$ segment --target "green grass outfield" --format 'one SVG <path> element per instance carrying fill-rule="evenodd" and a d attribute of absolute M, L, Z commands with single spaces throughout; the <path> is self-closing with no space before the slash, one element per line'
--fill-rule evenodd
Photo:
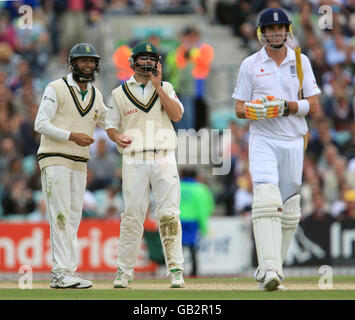
<path fill-rule="evenodd" d="M 186 288 L 180 289 L 169 289 L 169 279 L 137 279 L 132 282 L 132 288 L 128 289 L 113 289 L 112 285 L 112 281 L 104 280 L 95 280 L 93 288 L 87 289 L 49 289 L 49 281 L 33 281 L 33 289 L 19 289 L 16 281 L 0 281 L 0 300 L 89 300 L 93 299 L 98 300 L 214 300 L 325 300 L 355 300 L 355 276 L 333 276 L 333 289 L 320 289 L 318 283 L 320 277 L 293 277 L 287 278 L 283 284 L 287 290 L 283 292 L 264 292 L 258 291 L 255 281 L 250 278 L 236 278 L 220 279 L 216 278 L 206 279 L 185 279 L 186 283 Z"/>

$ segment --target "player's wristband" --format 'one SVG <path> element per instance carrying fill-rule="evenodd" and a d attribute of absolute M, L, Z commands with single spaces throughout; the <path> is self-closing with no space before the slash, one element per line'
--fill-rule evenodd
<path fill-rule="evenodd" d="M 301 116 L 305 117 L 308 114 L 310 107 L 309 101 L 305 99 L 301 100 L 298 100 L 297 103 L 298 105 L 298 109 L 295 115 L 297 116 Z"/>
<path fill-rule="evenodd" d="M 287 101 L 285 99 L 284 101 L 284 109 L 283 116 L 288 116 L 289 114 L 289 106 Z"/>

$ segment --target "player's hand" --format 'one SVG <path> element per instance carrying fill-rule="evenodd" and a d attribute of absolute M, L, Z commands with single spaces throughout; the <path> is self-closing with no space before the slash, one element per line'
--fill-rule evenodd
<path fill-rule="evenodd" d="M 90 136 L 86 134 L 82 133 L 71 132 L 69 137 L 69 141 L 73 141 L 75 143 L 80 146 L 88 146 L 94 142 L 96 140 Z"/>
<path fill-rule="evenodd" d="M 246 101 L 244 105 L 245 107 L 245 115 L 247 119 L 255 120 L 259 120 L 267 118 L 266 117 L 267 111 L 262 102 L 258 100 L 252 100 L 254 101 L 247 102 Z"/>
<path fill-rule="evenodd" d="M 116 139 L 115 140 L 115 141 L 119 147 L 125 148 L 129 146 L 132 142 L 132 138 L 124 134 L 118 134 Z"/>
<path fill-rule="evenodd" d="M 275 118 L 288 115 L 289 111 L 287 102 L 285 100 L 277 99 L 276 98 L 267 96 L 269 97 L 264 97 L 269 100 L 263 103 L 267 111 L 266 116 L 266 118 Z"/>
<path fill-rule="evenodd" d="M 155 75 L 151 72 L 149 72 L 150 80 L 152 84 L 156 89 L 161 85 L 162 77 L 162 67 L 160 62 L 158 62 L 157 65 L 157 71 Z"/>

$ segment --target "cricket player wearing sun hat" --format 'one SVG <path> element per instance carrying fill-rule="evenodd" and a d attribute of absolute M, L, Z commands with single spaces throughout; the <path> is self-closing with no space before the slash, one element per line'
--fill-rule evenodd
<path fill-rule="evenodd" d="M 255 274 L 255 279 L 259 284 L 261 290 L 271 291 L 283 289 L 281 283 L 284 277 L 282 267 L 289 246 L 299 222 L 301 213 L 299 193 L 302 181 L 303 160 L 305 143 L 304 138 L 308 130 L 305 116 L 315 114 L 319 106 L 318 97 L 320 93 L 308 58 L 304 55 L 299 55 L 286 44 L 287 38 L 292 36 L 291 22 L 285 12 L 279 8 L 272 8 L 264 11 L 260 16 L 256 34 L 263 45 L 261 50 L 246 58 L 241 64 L 233 96 L 236 101 L 236 117 L 250 119 L 249 162 L 253 186 L 252 222 L 258 261 L 258 267 Z"/>
<path fill-rule="evenodd" d="M 122 189 L 125 206 L 120 225 L 120 238 L 118 252 L 118 271 L 113 284 L 115 288 L 127 288 L 134 275 L 134 270 L 143 233 L 143 226 L 149 205 L 150 195 L 150 186 L 157 205 L 155 215 L 159 222 L 159 230 L 168 273 L 171 278 L 171 287 L 176 288 L 184 287 L 183 272 L 182 236 L 181 223 L 179 217 L 180 185 L 175 156 L 175 150 L 177 143 L 177 138 L 171 121 L 180 121 L 183 113 L 183 106 L 176 95 L 172 85 L 168 82 L 162 81 L 162 67 L 159 61 L 159 54 L 156 48 L 149 42 L 141 42 L 134 47 L 129 61 L 134 73 L 128 81 L 112 91 L 114 105 L 107 115 L 106 122 L 106 129 L 109 137 L 117 144 L 119 152 L 123 154 L 122 176 L 123 182 Z"/>

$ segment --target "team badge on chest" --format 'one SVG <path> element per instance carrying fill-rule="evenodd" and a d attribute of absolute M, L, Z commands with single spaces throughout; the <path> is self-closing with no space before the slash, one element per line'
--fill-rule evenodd
<path fill-rule="evenodd" d="M 95 108 L 93 120 L 96 121 L 98 120 L 99 111 L 96 109 Z"/>
<path fill-rule="evenodd" d="M 290 65 L 290 72 L 292 77 L 295 77 L 296 75 L 296 70 L 294 65 Z"/>

